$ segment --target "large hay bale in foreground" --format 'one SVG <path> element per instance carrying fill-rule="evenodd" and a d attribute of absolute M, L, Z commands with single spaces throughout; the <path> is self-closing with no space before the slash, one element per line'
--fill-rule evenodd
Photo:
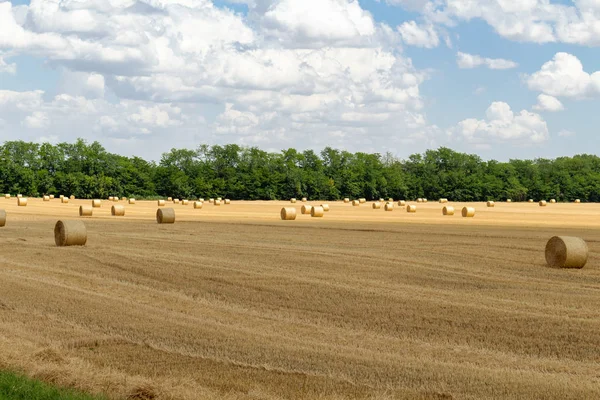
<path fill-rule="evenodd" d="M 372 208 L 375 209 L 381 209 L 381 203 L 379 202 L 375 202 L 372 204 Z"/>
<path fill-rule="evenodd" d="M 301 214 L 306 215 L 311 213 L 312 207 L 313 206 L 307 205 L 303 205 L 301 208 Z"/>
<path fill-rule="evenodd" d="M 462 212 L 462 217 L 469 218 L 471 218 L 475 216 L 475 208 L 471 207 L 463 207 Z"/>
<path fill-rule="evenodd" d="M 4 209 L 0 209 L 0 227 L 4 227 L 6 223 L 6 211 Z"/>
<path fill-rule="evenodd" d="M 318 206 L 314 206 L 313 208 L 312 206 L 310 213 L 311 217 L 323 217 L 324 215 L 324 211 L 323 207 Z"/>
<path fill-rule="evenodd" d="M 583 268 L 587 262 L 588 258 L 588 247 L 585 241 L 579 237 L 559 236 L 555 236 L 548 241 L 545 250 L 545 257 L 548 265 L 557 268 Z"/>
<path fill-rule="evenodd" d="M 79 207 L 79 216 L 82 217 L 92 216 L 93 214 L 93 207 L 91 206 L 85 206 L 83 205 Z"/>
<path fill-rule="evenodd" d="M 92 207 L 95 208 L 101 208 L 101 200 L 97 199 L 96 199 L 92 201 Z"/>
<path fill-rule="evenodd" d="M 111 215 L 114 216 L 124 216 L 125 214 L 125 207 L 121 205 L 113 205 L 111 208 Z"/>
<path fill-rule="evenodd" d="M 77 221 L 58 221 L 55 226 L 54 230 L 54 234 L 56 246 L 82 246 L 86 244 L 87 240 L 87 232 L 84 222 L 75 220 Z"/>
<path fill-rule="evenodd" d="M 27 206 L 28 202 L 28 199 L 22 197 L 17 199 L 17 205 L 20 207 Z"/>
<path fill-rule="evenodd" d="M 417 209 L 416 205 L 407 205 L 406 208 L 407 213 L 416 213 Z"/>
<path fill-rule="evenodd" d="M 159 208 L 157 211 L 156 215 L 156 219 L 158 224 L 171 224 L 175 223 L 175 210 L 172 208 Z"/>
<path fill-rule="evenodd" d="M 193 205 L 194 209 L 201 209 L 203 206 L 203 202 L 199 201 L 195 201 Z"/>
<path fill-rule="evenodd" d="M 442 210 L 442 214 L 445 216 L 453 216 L 455 213 L 455 211 L 454 207 L 450 206 L 444 206 Z"/>
<path fill-rule="evenodd" d="M 544 200 L 543 200 L 539 202 L 539 206 L 541 207 L 545 207 L 547 206 L 547 202 Z"/>
<path fill-rule="evenodd" d="M 487 203 L 487 207 L 491 208 L 495 207 L 495 202 L 493 201 L 488 201 Z"/>
<path fill-rule="evenodd" d="M 162 207 L 166 205 L 166 201 L 164 200 L 158 200 L 157 203 L 158 207 Z"/>
<path fill-rule="evenodd" d="M 296 209 L 292 207 L 285 207 L 281 209 L 280 214 L 282 220 L 295 220 L 296 218 Z"/>
<path fill-rule="evenodd" d="M 325 212 L 329 212 L 330 208 L 329 204 L 321 204 L 321 206 Z"/>
<path fill-rule="evenodd" d="M 391 202 L 389 202 L 385 204 L 384 209 L 386 211 L 393 211 L 394 209 L 394 204 Z"/>

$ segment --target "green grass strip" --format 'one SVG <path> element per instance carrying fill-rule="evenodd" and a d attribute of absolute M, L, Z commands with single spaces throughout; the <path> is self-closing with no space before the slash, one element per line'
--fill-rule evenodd
<path fill-rule="evenodd" d="M 70 389 L 58 388 L 40 381 L 34 380 L 21 375 L 6 371 L 0 371 L 0 400 L 105 400 L 106 397 L 93 396 Z"/>

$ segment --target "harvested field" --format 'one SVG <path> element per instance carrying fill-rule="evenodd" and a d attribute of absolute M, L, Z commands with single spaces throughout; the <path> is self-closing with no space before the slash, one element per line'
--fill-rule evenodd
<path fill-rule="evenodd" d="M 496 203 L 493 209 L 482 203 L 447 203 L 459 210 L 464 206 L 476 207 L 476 217 L 442 216 L 440 203 L 420 203 L 416 214 L 378 210 L 333 201 L 322 219 L 298 213 L 295 221 L 281 221 L 280 210 L 291 202 L 233 202 L 226 207 L 177 206 L 176 224 L 156 224 L 156 201 L 125 205 L 125 217 L 111 217 L 108 202 L 84 220 L 88 238 L 86 247 L 55 247 L 53 231 L 56 220 L 79 219 L 78 210 L 90 200 L 52 201 L 30 198 L 27 207 L 18 207 L 15 200 L 0 199 L 0 209 L 7 210 L 7 223 L 0 231 L 2 243 L 0 278 L 0 367 L 17 368 L 45 380 L 119 398 L 138 393 L 138 399 L 391 399 L 512 398 L 585 399 L 600 397 L 600 204 L 578 204 Z M 582 270 L 547 268 L 543 249 L 551 236 L 578 236 L 587 240 L 591 256 Z"/>

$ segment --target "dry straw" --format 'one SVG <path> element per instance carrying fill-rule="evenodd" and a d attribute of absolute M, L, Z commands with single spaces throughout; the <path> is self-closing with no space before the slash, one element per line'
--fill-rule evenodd
<path fill-rule="evenodd" d="M 214 199 L 213 198 L 209 198 L 209 203 L 214 203 Z"/>
<path fill-rule="evenodd" d="M 175 210 L 172 208 L 159 208 L 157 211 L 156 215 L 156 219 L 158 224 L 171 224 L 175 223 Z"/>
<path fill-rule="evenodd" d="M 533 199 L 529 199 L 528 202 L 530 203 L 534 203 L 534 200 Z"/>
<path fill-rule="evenodd" d="M 176 198 L 171 201 L 175 204 L 179 204 L 180 202 L 180 200 Z"/>
<path fill-rule="evenodd" d="M 442 214 L 445 216 L 453 216 L 455 213 L 455 211 L 454 207 L 450 206 L 444 206 L 442 210 Z"/>
<path fill-rule="evenodd" d="M 111 215 L 114 216 L 124 216 L 125 214 L 125 207 L 121 205 L 113 205 L 111 208 Z"/>
<path fill-rule="evenodd" d="M 194 209 L 201 209 L 203 206 L 203 202 L 199 201 L 195 201 L 193 205 Z"/>
<path fill-rule="evenodd" d="M 494 201 L 488 201 L 487 203 L 487 207 L 495 207 L 495 205 Z"/>
<path fill-rule="evenodd" d="M 555 199 L 551 199 L 550 202 L 551 204 L 555 204 L 556 202 L 556 200 Z"/>
<path fill-rule="evenodd" d="M 445 198 L 440 198 L 439 201 L 439 203 L 444 204 L 442 203 L 446 203 L 449 201 Z"/>
<path fill-rule="evenodd" d="M 168 201 L 170 202 L 174 200 L 173 199 L 172 197 L 168 197 L 167 200 Z"/>
<path fill-rule="evenodd" d="M 127 201 L 128 200 L 127 197 L 122 197 L 121 200 L 123 201 Z"/>
<path fill-rule="evenodd" d="M 362 204 L 366 203 L 366 199 L 364 198 L 359 198 L 359 202 Z"/>
<path fill-rule="evenodd" d="M 507 199 L 506 201 L 507 203 L 511 203 L 513 201 L 511 199 Z"/>
<path fill-rule="evenodd" d="M 583 268 L 587 262 L 588 258 L 588 247 L 586 243 L 583 239 L 577 237 L 561 236 L 555 236 L 548 241 L 545 250 L 545 255 L 547 263 L 550 267 L 561 268 Z"/>
<path fill-rule="evenodd" d="M 375 202 L 372 204 L 372 208 L 375 209 L 381 209 L 381 203 L 379 202 Z"/>
<path fill-rule="evenodd" d="M 225 199 L 224 202 L 225 205 L 229 205 L 231 204 L 231 200 L 229 199 Z"/>
<path fill-rule="evenodd" d="M 386 212 L 387 211 L 393 211 L 394 209 L 394 204 L 390 202 L 389 202 L 387 203 L 386 203 L 384 208 Z"/>
<path fill-rule="evenodd" d="M 291 198 L 290 202 L 293 204 L 297 202 L 296 198 Z"/>
<path fill-rule="evenodd" d="M 17 197 L 18 199 L 23 197 L 22 194 L 17 194 Z"/>
<path fill-rule="evenodd" d="M 71 195 L 70 198 L 70 200 L 74 200 L 77 198 L 73 195 Z"/>
<path fill-rule="evenodd" d="M 59 199 L 60 197 L 61 201 L 65 196 L 64 195 L 60 195 Z"/>
<path fill-rule="evenodd" d="M 199 198 L 198 201 L 200 202 L 204 202 L 205 201 L 204 198 Z"/>
<path fill-rule="evenodd" d="M 166 205 L 166 201 L 164 200 L 158 200 L 157 203 L 158 206 L 161 207 Z"/>
<path fill-rule="evenodd" d="M 406 206 L 406 201 L 402 200 L 399 200 L 397 204 L 402 207 Z"/>
<path fill-rule="evenodd" d="M 426 203 L 428 202 L 428 199 L 424 198 L 423 197 L 423 202 Z"/>
<path fill-rule="evenodd" d="M 118 202 L 119 200 L 120 199 L 116 196 L 113 197 L 113 202 Z"/>
<path fill-rule="evenodd" d="M 323 217 L 324 213 L 324 211 L 323 207 L 317 206 L 313 207 L 312 206 L 310 213 L 311 217 Z"/>
<path fill-rule="evenodd" d="M 392 198 L 388 198 L 388 202 L 393 203 L 394 201 L 394 199 Z"/>
<path fill-rule="evenodd" d="M 48 202 L 50 201 L 50 197 L 46 195 L 43 196 L 43 200 L 44 202 Z"/>
<path fill-rule="evenodd" d="M 406 208 L 407 213 L 416 213 L 417 209 L 415 205 L 407 205 Z"/>
<path fill-rule="evenodd" d="M 296 218 L 296 209 L 292 207 L 285 207 L 281 209 L 280 214 L 282 220 L 295 220 Z"/>
<path fill-rule="evenodd" d="M 302 202 L 306 202 L 307 200 L 306 196 L 305 198 L 304 196 L 302 199 Z"/>
<path fill-rule="evenodd" d="M 220 201 L 222 201 L 222 199 L 223 198 L 219 197 L 215 200 Z"/>
<path fill-rule="evenodd" d="M 4 227 L 6 224 L 6 211 L 2 209 L 0 211 L 0 227 Z"/>
<path fill-rule="evenodd" d="M 69 203 L 69 198 L 65 197 L 64 196 L 61 200 L 61 204 L 62 203 L 66 204 Z"/>
<path fill-rule="evenodd" d="M 383 202 L 382 203 L 386 200 L 384 198 L 380 198 L 379 201 L 379 202 Z"/>
<path fill-rule="evenodd" d="M 128 201 L 130 205 L 131 204 L 132 205 L 136 203 L 136 200 L 134 198 L 130 198 Z"/>
<path fill-rule="evenodd" d="M 96 199 L 92 201 L 92 207 L 95 208 L 101 208 L 101 204 L 102 204 L 101 200 L 97 199 Z"/>
<path fill-rule="evenodd" d="M 83 205 L 79 207 L 79 215 L 80 217 L 91 216 L 93 215 L 93 207 L 91 206 L 83 206 Z"/>
<path fill-rule="evenodd" d="M 51 194 L 50 196 L 49 194 L 50 200 L 52 200 L 56 197 L 55 196 Z"/>
<path fill-rule="evenodd" d="M 23 206 L 27 206 L 28 202 L 28 199 L 22 197 L 17 199 L 17 205 L 22 207 Z"/>
<path fill-rule="evenodd" d="M 213 204 L 215 205 L 213 206 L 220 206 L 222 202 L 219 200 L 215 200 Z"/>
<path fill-rule="evenodd" d="M 9 194 L 5 194 L 5 199 L 10 199 L 11 197 L 11 195 Z"/>
<path fill-rule="evenodd" d="M 579 204 L 580 202 L 581 204 L 581 200 L 580 199 L 576 199 L 574 202 Z"/>
<path fill-rule="evenodd" d="M 301 208 L 301 214 L 306 215 L 311 213 L 312 206 L 308 205 L 303 205 Z"/>
<path fill-rule="evenodd" d="M 348 198 L 344 198 L 344 203 L 350 203 L 350 199 Z"/>
<path fill-rule="evenodd" d="M 471 207 L 463 207 L 462 212 L 462 217 L 467 217 L 471 218 L 475 216 L 475 208 Z"/>
<path fill-rule="evenodd" d="M 325 212 L 329 212 L 330 208 L 329 204 L 321 204 L 321 206 Z"/>
<path fill-rule="evenodd" d="M 55 226 L 54 230 L 55 242 L 57 246 L 82 246 L 86 244 L 87 240 L 87 231 L 84 223 L 81 221 L 74 220 L 76 221 L 58 221 Z"/>
<path fill-rule="evenodd" d="M 417 201 L 417 203 L 423 203 L 423 199 L 422 198 L 418 198 Z"/>
<path fill-rule="evenodd" d="M 113 201 L 114 197 L 113 196 L 109 196 L 108 200 L 111 201 Z M 62 200 L 62 195 L 61 198 Z"/>
<path fill-rule="evenodd" d="M 539 202 L 539 206 L 541 207 L 545 207 L 547 206 L 547 202 L 544 200 L 543 200 Z"/>
<path fill-rule="evenodd" d="M 181 204 L 184 205 L 184 206 L 189 204 L 189 200 L 185 199 L 181 201 Z"/>
<path fill-rule="evenodd" d="M 360 206 L 360 202 L 357 200 L 353 200 L 352 203 L 353 206 Z"/>

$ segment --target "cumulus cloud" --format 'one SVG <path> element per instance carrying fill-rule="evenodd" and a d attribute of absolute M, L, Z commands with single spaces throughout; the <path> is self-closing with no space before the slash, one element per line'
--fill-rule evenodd
<path fill-rule="evenodd" d="M 421 26 L 414 21 L 408 21 L 399 26 L 398 30 L 404 42 L 409 45 L 427 48 L 433 48 L 438 46 L 440 41 L 437 33 L 432 24 L 428 24 Z"/>
<path fill-rule="evenodd" d="M 534 110 L 543 111 L 555 112 L 564 110 L 563 104 L 555 97 L 543 94 L 540 94 L 537 99 L 538 99 L 538 103 L 532 107 Z"/>
<path fill-rule="evenodd" d="M 538 114 L 523 110 L 519 113 L 515 115 L 510 106 L 504 102 L 493 102 L 487 110 L 485 119 L 475 119 L 473 118 L 462 120 L 452 132 L 458 134 L 468 142 L 474 144 L 489 144 L 490 141 L 512 143 L 518 145 L 526 145 L 540 143 L 546 141 L 549 137 L 547 124 L 544 119 Z"/>
<path fill-rule="evenodd" d="M 0 73 L 5 73 L 12 74 L 12 75 L 16 74 L 17 68 L 15 63 L 10 63 L 6 62 L 4 58 L 2 53 L 0 51 Z"/>
<path fill-rule="evenodd" d="M 561 96 L 578 98 L 587 97 L 600 94 L 600 70 L 591 74 L 584 71 L 581 61 L 575 56 L 568 53 L 561 52 L 556 54 L 552 60 L 545 63 L 540 70 L 534 73 L 530 76 L 526 76 L 526 83 L 531 90 L 539 91 L 552 96 L 561 97 Z"/>
<path fill-rule="evenodd" d="M 564 129 L 560 131 L 559 130 L 558 135 L 560 137 L 573 137 L 577 134 L 575 132 L 568 130 Z"/>
<path fill-rule="evenodd" d="M 503 69 L 510 69 L 515 68 L 519 65 L 516 62 L 504 59 L 500 59 L 485 58 L 478 55 L 472 55 L 467 53 L 459 52 L 457 54 L 457 65 L 462 69 L 470 69 L 482 66 L 492 69 L 502 70 Z"/>

